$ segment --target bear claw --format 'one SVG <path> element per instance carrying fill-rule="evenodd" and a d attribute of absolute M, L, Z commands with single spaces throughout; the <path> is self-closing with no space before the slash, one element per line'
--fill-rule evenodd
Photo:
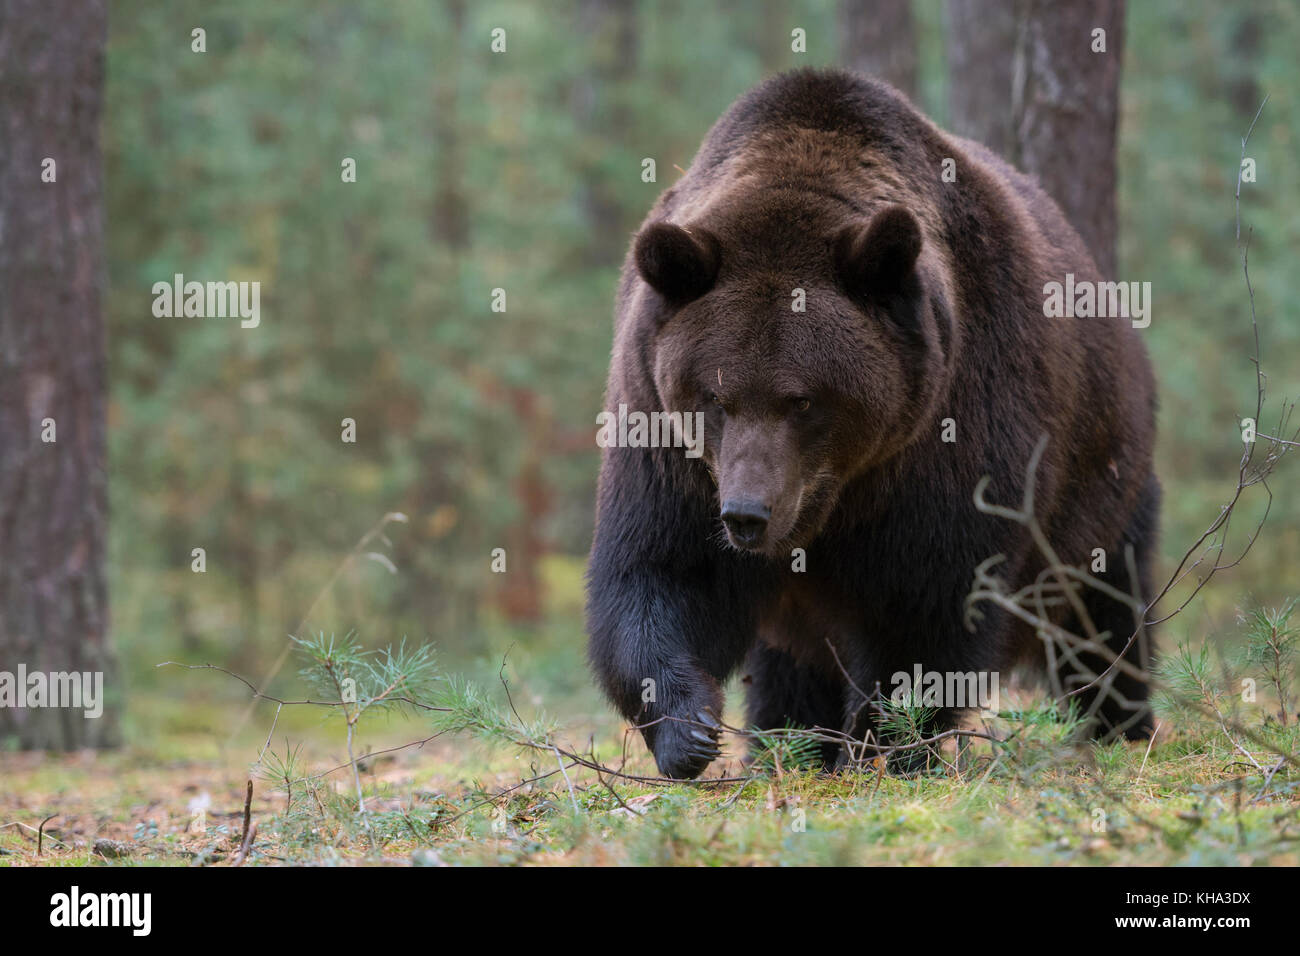
<path fill-rule="evenodd" d="M 696 777 L 712 762 L 722 756 L 718 740 L 721 728 L 709 710 L 703 709 L 695 712 L 694 718 L 680 718 L 669 721 L 654 747 L 657 763 L 664 776 L 676 779 L 688 779 Z"/>

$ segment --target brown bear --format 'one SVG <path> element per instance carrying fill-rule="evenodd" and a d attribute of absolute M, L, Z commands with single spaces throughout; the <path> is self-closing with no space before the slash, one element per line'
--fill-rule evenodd
<path fill-rule="evenodd" d="M 974 570 L 991 555 L 1009 593 L 1034 582 L 1045 565 L 1024 525 L 976 510 L 972 493 L 984 475 L 990 503 L 1019 506 L 1031 457 L 1043 435 L 1048 443 L 1036 471 L 1035 516 L 1064 564 L 1087 569 L 1103 553 L 1106 584 L 1148 597 L 1160 490 L 1151 469 L 1156 391 L 1144 345 L 1129 318 L 1050 318 L 1044 305 L 1050 283 L 1095 283 L 1103 279 L 1077 234 L 1039 187 L 979 145 L 942 132 L 890 86 L 847 73 L 804 70 L 778 76 L 738 100 L 712 128 L 686 174 L 662 194 L 632 244 L 621 278 L 605 409 L 612 413 L 677 413 L 703 425 L 702 449 L 635 435 L 603 450 L 588 586 L 589 659 L 604 690 L 623 714 L 638 725 L 664 776 L 693 778 L 717 756 L 723 681 L 743 667 L 752 727 L 816 726 L 864 736 L 878 719 L 866 704 L 902 673 L 987 674 L 1047 659 L 1044 642 L 1022 621 L 988 604 L 974 621 L 965 612 Z M 1097 630 L 1129 663 L 1077 697 L 1098 735 L 1149 733 L 1144 642 L 1132 642 L 1134 609 L 1092 587 L 1078 592 Z M 1081 687 L 1113 662 L 1105 654 L 1085 653 L 1055 664 L 1064 686 Z M 927 729 L 950 729 L 963 710 L 946 700 Z M 1083 633 L 1071 613 L 1054 611 L 1064 627 Z M 1131 544 L 1138 578 L 1130 580 L 1124 555 Z M 831 765 L 843 755 L 828 745 L 823 757 Z"/>

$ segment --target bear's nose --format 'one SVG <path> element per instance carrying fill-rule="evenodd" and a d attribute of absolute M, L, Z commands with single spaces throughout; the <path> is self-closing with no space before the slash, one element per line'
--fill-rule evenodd
<path fill-rule="evenodd" d="M 734 500 L 724 502 L 721 512 L 721 516 L 734 542 L 742 546 L 751 547 L 755 545 L 761 540 L 771 514 L 770 508 L 756 501 L 744 499 Z"/>

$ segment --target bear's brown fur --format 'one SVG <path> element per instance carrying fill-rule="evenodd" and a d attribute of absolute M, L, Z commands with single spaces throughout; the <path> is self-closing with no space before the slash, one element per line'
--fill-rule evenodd
<path fill-rule="evenodd" d="M 749 721 L 763 729 L 797 723 L 864 734 L 872 722 L 863 699 L 900 672 L 1001 672 L 1044 654 L 1032 629 L 989 605 L 970 631 L 964 611 L 975 567 L 994 554 L 1005 556 L 995 571 L 1012 591 L 1033 582 L 1044 566 L 1024 526 L 976 511 L 971 493 L 985 474 L 990 502 L 1019 506 L 1028 462 L 1041 436 L 1049 439 L 1036 475 L 1035 515 L 1063 562 L 1086 569 L 1097 547 L 1106 551 L 1106 582 L 1129 592 L 1124 547 L 1134 545 L 1141 593 L 1149 598 L 1159 490 L 1152 472 L 1155 391 L 1143 343 L 1127 319 L 1045 318 L 1044 287 L 1073 273 L 1076 283 L 1103 279 L 1078 236 L 1038 186 L 978 145 L 942 132 L 885 84 L 839 72 L 800 71 L 774 78 L 738 101 L 711 130 L 686 174 L 662 194 L 632 245 L 620 285 L 606 409 L 704 413 L 704 456 L 690 458 L 679 448 L 607 448 L 604 452 L 588 587 L 589 656 L 602 686 L 623 714 L 640 725 L 664 775 L 694 777 L 716 756 L 723 681 L 743 665 L 749 684 Z M 1115 670 L 1114 694 L 1080 694 L 1102 732 L 1145 733 L 1150 722 L 1144 681 Z M 1132 609 L 1093 590 L 1082 594 L 1096 627 L 1121 649 L 1134 631 Z M 951 727 L 959 712 L 945 707 L 931 729 Z M 942 182 L 943 160 L 956 160 L 956 183 Z M 806 571 L 793 570 L 793 549 L 805 549 Z M 955 443 L 941 440 L 946 418 L 955 424 Z"/>

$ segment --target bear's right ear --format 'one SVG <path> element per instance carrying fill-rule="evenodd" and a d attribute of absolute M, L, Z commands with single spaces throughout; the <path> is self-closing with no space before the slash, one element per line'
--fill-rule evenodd
<path fill-rule="evenodd" d="M 891 298 L 907 291 L 914 283 L 916 262 L 922 247 L 921 229 L 915 217 L 901 205 L 890 205 L 879 211 L 865 227 L 851 226 L 844 229 L 838 237 L 836 250 L 837 266 L 844 284 L 851 294 L 868 299 Z"/>
<path fill-rule="evenodd" d="M 681 305 L 694 300 L 712 288 L 716 280 L 720 263 L 719 244 L 711 234 L 701 229 L 688 230 L 666 222 L 655 222 L 641 231 L 634 242 L 634 261 L 642 278 L 672 304 Z"/>

